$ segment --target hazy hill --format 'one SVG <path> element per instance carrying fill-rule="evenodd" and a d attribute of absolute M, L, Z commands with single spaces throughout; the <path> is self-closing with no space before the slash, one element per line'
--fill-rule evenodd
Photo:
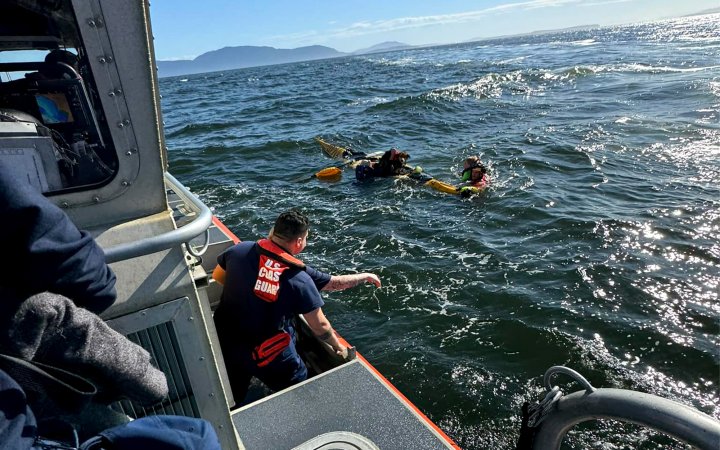
<path fill-rule="evenodd" d="M 388 41 L 363 49 L 357 50 L 352 54 L 366 54 L 382 52 L 400 50 L 412 48 L 415 47 L 410 45 L 395 41 Z"/>
<path fill-rule="evenodd" d="M 697 12 L 698 13 L 688 14 L 686 17 L 698 15 L 703 15 L 720 13 L 720 7 L 715 7 L 717 8 L 712 8 Z"/>
<path fill-rule="evenodd" d="M 228 47 L 204 53 L 192 60 L 162 61 L 157 61 L 158 71 L 160 77 L 183 75 L 258 66 L 278 64 L 343 56 L 347 54 L 328 47 L 316 45 L 291 49 L 279 49 L 271 47 L 246 46 Z"/>

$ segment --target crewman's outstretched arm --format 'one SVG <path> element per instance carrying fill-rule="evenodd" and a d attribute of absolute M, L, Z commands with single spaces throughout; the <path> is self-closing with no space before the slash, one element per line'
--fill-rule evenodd
<path fill-rule="evenodd" d="M 377 288 L 381 287 L 381 281 L 375 274 L 369 273 L 360 273 L 358 274 L 334 275 L 331 276 L 331 280 L 321 289 L 324 291 L 336 291 L 351 288 L 365 282 L 374 284 Z"/>

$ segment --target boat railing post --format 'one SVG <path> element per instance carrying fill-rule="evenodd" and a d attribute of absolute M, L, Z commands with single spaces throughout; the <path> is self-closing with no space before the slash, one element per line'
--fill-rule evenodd
<path fill-rule="evenodd" d="M 593 392 L 581 391 L 562 397 L 545 417 L 534 438 L 533 449 L 559 449 L 567 432 L 578 423 L 598 419 L 609 419 L 638 424 L 655 430 L 698 448 L 706 450 L 717 450 L 720 446 L 720 421 L 695 409 L 674 401 L 650 394 L 635 391 L 618 389 L 598 389 Z"/>

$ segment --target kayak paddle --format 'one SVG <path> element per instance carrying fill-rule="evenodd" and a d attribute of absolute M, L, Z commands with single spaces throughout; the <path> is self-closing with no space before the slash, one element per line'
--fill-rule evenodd
<path fill-rule="evenodd" d="M 350 160 L 338 166 L 330 167 L 321 170 L 311 176 L 310 179 L 315 178 L 325 181 L 337 181 L 341 177 L 343 168 L 354 161 Z"/>

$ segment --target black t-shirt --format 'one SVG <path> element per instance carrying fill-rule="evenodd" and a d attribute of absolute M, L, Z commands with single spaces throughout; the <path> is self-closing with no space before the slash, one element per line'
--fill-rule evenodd
<path fill-rule="evenodd" d="M 230 248 L 218 256 L 218 263 L 226 272 L 225 282 L 221 301 L 214 315 L 216 325 L 221 341 L 232 341 L 254 346 L 282 330 L 294 335 L 293 319 L 296 315 L 308 313 L 325 305 L 318 291 L 330 281 L 330 275 L 316 270 L 308 266 L 303 270 L 291 267 L 284 271 L 281 277 L 277 301 L 270 303 L 255 296 L 253 292 L 258 275 L 260 257 L 255 242 L 242 242 Z"/>

